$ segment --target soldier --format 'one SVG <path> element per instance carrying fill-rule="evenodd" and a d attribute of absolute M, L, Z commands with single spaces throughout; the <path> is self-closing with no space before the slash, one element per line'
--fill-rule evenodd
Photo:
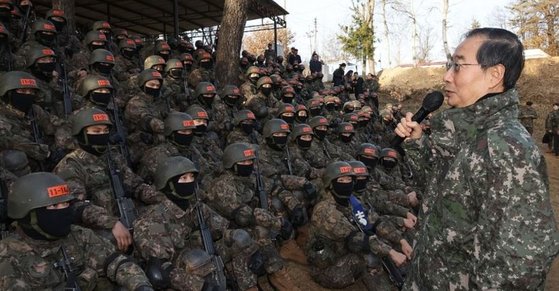
<path fill-rule="evenodd" d="M 65 11 L 61 9 L 56 9 L 54 8 L 47 11 L 45 16 L 46 20 L 50 21 L 55 27 L 57 32 L 56 42 L 60 48 L 64 48 L 64 51 L 58 53 L 61 55 L 63 54 L 63 58 L 61 61 L 65 63 L 69 63 L 67 59 L 71 59 L 73 55 L 79 52 L 81 48 L 78 38 L 68 29 L 66 16 Z"/>
<path fill-rule="evenodd" d="M 156 42 L 154 50 L 155 54 L 163 58 L 166 62 L 169 60 L 171 52 L 171 48 L 167 42 L 163 40 L 158 40 Z"/>
<path fill-rule="evenodd" d="M 233 122 L 234 126 L 233 130 L 227 135 L 227 145 L 234 143 L 238 143 L 259 144 L 262 142 L 262 138 L 256 129 L 256 118 L 250 110 L 244 109 L 237 112 L 234 117 Z"/>
<path fill-rule="evenodd" d="M 137 86 L 141 91 L 131 98 L 126 105 L 124 113 L 125 123 L 129 133 L 128 138 L 128 144 L 131 145 L 130 152 L 133 163 L 137 162 L 145 150 L 150 147 L 163 141 L 163 137 L 164 125 L 163 121 L 170 111 L 169 104 L 160 95 L 163 83 L 163 79 L 160 73 L 153 69 L 146 69 L 139 74 L 137 80 Z"/>
<path fill-rule="evenodd" d="M 50 21 L 44 20 L 38 20 L 33 23 L 31 31 L 32 37 L 24 43 L 19 48 L 16 54 L 16 68 L 25 68 L 29 65 L 26 61 L 26 57 L 29 53 L 28 51 L 34 46 L 46 46 L 56 51 L 58 47 L 57 48 L 56 40 L 57 32 L 55 27 Z"/>
<path fill-rule="evenodd" d="M 12 51 L 12 38 L 10 33 L 4 25 L 0 21 L 0 72 L 10 71 L 14 69 L 15 65 L 15 56 Z"/>
<path fill-rule="evenodd" d="M 553 103 L 553 110 L 547 115 L 545 126 L 546 132 L 552 134 L 552 139 L 548 144 L 549 148 L 549 152 L 554 153 L 557 157 L 559 154 L 559 102 Z"/>
<path fill-rule="evenodd" d="M 83 77 L 87 72 L 91 52 L 97 49 L 106 49 L 108 41 L 104 33 L 97 31 L 89 31 L 86 35 L 83 41 L 83 45 L 80 51 L 72 56 L 71 60 L 72 61 L 68 62 L 69 68 L 68 66 L 69 76 L 73 79 L 78 79 Z"/>
<path fill-rule="evenodd" d="M 96 288 L 112 288 L 111 283 L 102 281 L 107 279 L 130 290 L 153 290 L 145 274 L 140 267 L 124 255 L 114 252 L 114 248 L 103 239 L 97 236 L 90 230 L 72 224 L 72 209 L 69 204 L 76 198 L 70 192 L 68 186 L 62 178 L 50 173 L 40 172 L 26 175 L 17 180 L 8 198 L 8 216 L 17 221 L 17 229 L 16 233 L 0 242 L 0 256 L 6 267 L 0 278 L 0 288 L 8 290 L 17 286 L 23 289 L 41 289 L 78 288 L 90 290 Z"/>
<path fill-rule="evenodd" d="M 221 139 L 214 131 L 208 130 L 212 126 L 208 114 L 203 108 L 197 105 L 191 105 L 186 111 L 193 119 L 195 127 L 193 130 L 194 133 L 193 146 L 198 149 L 205 159 L 214 165 L 221 163 L 223 152 L 220 146 Z"/>
<path fill-rule="evenodd" d="M 105 21 L 95 21 L 92 25 L 92 29 L 90 30 L 102 32 L 106 36 L 107 42 L 107 47 L 106 49 L 110 51 L 114 54 L 118 54 L 118 48 L 116 44 L 113 40 L 112 28 L 109 22 Z"/>
<path fill-rule="evenodd" d="M 312 116 L 313 117 L 322 115 L 323 111 L 324 102 L 324 98 L 320 96 L 316 96 L 307 101 L 306 106 L 308 109 L 311 117 Z"/>
<path fill-rule="evenodd" d="M 245 71 L 246 80 L 241 86 L 240 88 L 243 96 L 246 98 L 247 102 L 254 98 L 257 95 L 258 91 L 257 87 L 257 83 L 260 78 L 261 74 L 260 68 L 259 68 L 255 66 L 251 66 Z"/>
<path fill-rule="evenodd" d="M 253 147 L 247 144 L 239 143 L 233 143 L 225 148 L 223 159 L 223 166 L 226 170 L 212 181 L 212 187 L 205 192 L 207 204 L 237 226 L 246 230 L 253 235 L 257 241 L 264 260 L 264 271 L 257 268 L 252 268 L 253 273 L 261 275 L 268 274 L 272 286 L 280 290 L 299 290 L 293 284 L 288 274 L 283 261 L 280 257 L 272 243 L 272 233 L 279 233 L 285 240 L 292 235 L 293 228 L 287 219 L 274 215 L 267 209 L 256 206 L 258 202 L 255 181 L 251 176 L 253 172 L 256 156 Z"/>
<path fill-rule="evenodd" d="M 203 50 L 198 56 L 198 67 L 194 70 L 188 75 L 188 83 L 192 88 L 196 88 L 200 82 L 206 82 L 215 83 L 215 74 L 213 70 L 213 62 L 211 54 Z"/>
<path fill-rule="evenodd" d="M 35 102 L 44 109 L 60 117 L 64 117 L 64 112 L 62 102 L 63 94 L 60 87 L 58 85 L 58 78 L 54 78 L 53 74 L 56 68 L 57 58 L 54 51 L 48 47 L 35 45 L 29 49 L 26 58 L 28 66 L 26 69 L 36 78 L 38 87 L 41 87 L 40 94 Z"/>
<path fill-rule="evenodd" d="M 117 80 L 121 82 L 125 82 L 133 76 L 138 74 L 141 70 L 139 58 L 134 40 L 128 38 L 119 40 L 118 45 L 119 50 L 119 54 L 115 58 L 115 68 L 116 76 Z"/>
<path fill-rule="evenodd" d="M 375 276 L 374 280 L 370 278 L 364 281 L 370 288 L 377 290 L 367 282 L 373 281 L 379 287 L 384 289 L 386 283 L 378 281 L 378 273 L 367 272 L 367 264 L 364 258 L 367 254 L 372 253 L 377 262 L 379 257 L 389 259 L 400 265 L 406 261 L 406 256 L 381 240 L 383 238 L 396 243 L 400 243 L 401 235 L 386 218 L 380 217 L 373 211 L 367 211 L 359 220 L 365 220 L 367 224 L 375 225 L 375 233 L 363 233 L 356 223 L 363 223 L 360 221 L 356 222 L 351 209 L 350 199 L 354 186 L 354 180 L 355 174 L 350 163 L 337 161 L 329 164 L 326 168 L 322 177 L 324 187 L 321 193 L 322 200 L 314 207 L 310 227 L 310 238 L 306 251 L 311 267 L 311 278 L 322 286 L 330 288 L 344 288 L 367 276 Z M 368 266 L 378 272 L 380 268 L 378 264 Z"/>
<path fill-rule="evenodd" d="M 256 95 L 244 95 L 248 99 L 245 103 L 245 108 L 251 110 L 255 115 L 259 123 L 264 124 L 267 120 L 269 113 L 273 116 L 275 115 L 272 109 L 278 107 L 278 102 L 276 98 L 271 95 L 272 85 L 272 81 L 270 77 L 264 76 L 259 79 L 256 85 L 258 92 Z"/>
<path fill-rule="evenodd" d="M 533 102 L 529 101 L 527 103 L 526 101 L 526 106 L 521 106 L 520 108 L 519 119 L 528 132 L 531 134 L 533 133 L 533 125 L 534 119 L 538 118 L 537 117 L 537 113 L 536 110 L 532 107 L 533 103 Z"/>
<path fill-rule="evenodd" d="M 34 161 L 32 167 L 35 171 L 41 168 L 50 169 L 60 158 L 58 154 L 63 146 L 55 138 L 56 128 L 64 126 L 64 121 L 59 119 L 55 116 L 50 115 L 39 106 L 33 103 L 37 98 L 40 89 L 37 84 L 37 80 L 31 75 L 27 73 L 19 71 L 12 71 L 6 73 L 0 77 L 0 93 L 3 103 L 0 109 L 0 149 L 17 149 L 25 152 L 28 157 Z"/>
<path fill-rule="evenodd" d="M 355 130 L 353 124 L 348 122 L 340 122 L 337 126 L 334 132 L 335 134 L 331 144 L 330 152 L 334 152 L 336 156 L 343 156 L 343 153 L 349 152 L 350 154 L 354 152 L 360 142 L 354 140 Z"/>
<path fill-rule="evenodd" d="M 168 60 L 165 67 L 164 92 L 162 92 L 163 99 L 169 100 L 171 108 L 177 111 L 185 110 L 189 105 L 190 90 L 187 87 L 186 81 L 184 78 L 184 66 L 182 62 L 178 59 L 172 59 Z"/>
<path fill-rule="evenodd" d="M 143 260 L 147 262 L 148 277 L 152 278 L 152 284 L 159 289 L 172 288 L 176 290 L 205 290 L 213 288 L 225 289 L 226 286 L 215 286 L 216 282 L 210 282 L 208 275 L 216 269 L 207 253 L 201 250 L 205 247 L 199 241 L 200 219 L 206 223 L 211 233 L 212 244 L 218 244 L 218 250 L 222 257 L 226 252 L 229 260 L 244 262 L 244 264 L 236 264 L 234 270 L 231 274 L 238 274 L 235 279 L 243 291 L 257 284 L 248 268 L 247 259 L 242 252 L 249 248 L 255 248 L 254 243 L 247 232 L 243 230 L 228 230 L 229 222 L 197 198 L 199 175 L 199 171 L 192 161 L 182 156 L 175 156 L 163 159 L 155 171 L 155 184 L 158 190 L 162 191 L 167 198 L 160 203 L 144 207 L 139 218 L 134 222 L 136 249 Z M 235 244 L 241 248 L 226 248 Z"/>

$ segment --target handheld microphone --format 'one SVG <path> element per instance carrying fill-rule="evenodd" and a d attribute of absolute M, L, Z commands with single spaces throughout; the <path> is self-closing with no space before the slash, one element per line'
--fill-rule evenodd
<path fill-rule="evenodd" d="M 444 98 L 443 94 L 439 91 L 433 91 L 425 96 L 421 108 L 413 115 L 412 120 L 419 123 L 425 119 L 430 113 L 436 110 L 443 104 Z M 397 146 L 401 144 L 404 139 L 400 136 L 396 135 L 392 140 L 390 144 L 392 148 L 396 148 Z"/>

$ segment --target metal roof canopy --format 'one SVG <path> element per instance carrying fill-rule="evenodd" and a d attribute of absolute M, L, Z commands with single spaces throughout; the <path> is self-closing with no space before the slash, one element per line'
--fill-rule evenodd
<path fill-rule="evenodd" d="M 112 26 L 122 28 L 134 33 L 150 36 L 161 34 L 176 34 L 191 31 L 196 31 L 204 33 L 204 28 L 220 25 L 223 14 L 225 0 L 161 0 L 157 1 L 149 0 L 75 0 L 76 24 L 89 25 L 95 21 L 102 20 L 108 20 Z M 278 16 L 288 14 L 288 12 L 272 0 L 252 0 L 249 5 L 248 20 L 270 18 L 277 25 L 285 28 L 285 21 Z M 40 16 L 52 7 L 52 0 L 32 0 Z"/>

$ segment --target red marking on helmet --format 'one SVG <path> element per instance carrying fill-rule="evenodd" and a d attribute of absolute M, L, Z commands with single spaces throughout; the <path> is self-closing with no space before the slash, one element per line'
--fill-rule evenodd
<path fill-rule="evenodd" d="M 350 173 L 352 171 L 352 167 L 350 166 L 343 166 L 339 167 L 339 172 L 342 173 Z"/>
<path fill-rule="evenodd" d="M 36 80 L 34 79 L 20 79 L 20 84 L 23 86 L 31 86 L 35 87 L 37 86 L 36 84 Z"/>
<path fill-rule="evenodd" d="M 178 67 L 183 67 L 183 66 L 182 62 L 178 61 L 176 63 L 175 61 L 175 66 Z"/>
<path fill-rule="evenodd" d="M 164 43 L 162 45 L 161 43 L 161 48 L 164 50 L 170 50 L 170 48 L 168 44 Z"/>
<path fill-rule="evenodd" d="M 366 174 L 367 172 L 366 168 L 364 167 L 354 167 L 353 170 L 354 173 L 357 174 Z"/>
<path fill-rule="evenodd" d="M 109 28 L 110 30 L 111 27 L 109 23 L 107 22 L 103 22 L 102 25 L 103 28 Z"/>
<path fill-rule="evenodd" d="M 104 87 L 110 86 L 111 85 L 109 80 L 98 80 L 97 82 L 99 86 Z"/>
<path fill-rule="evenodd" d="M 388 151 L 386 156 L 389 157 L 397 159 L 398 157 L 398 156 L 397 152 L 393 151 Z"/>
<path fill-rule="evenodd" d="M 374 155 L 376 152 L 377 151 L 373 148 L 365 148 L 364 151 L 365 154 L 369 154 Z"/>
<path fill-rule="evenodd" d="M 135 38 L 137 39 L 134 39 L 134 42 L 137 44 L 142 44 L 143 42 L 143 40 L 139 38 Z"/>
<path fill-rule="evenodd" d="M 98 113 L 100 114 L 94 114 L 92 115 L 93 121 L 109 121 L 109 117 L 108 115 L 103 113 Z"/>
<path fill-rule="evenodd" d="M 106 38 L 105 34 L 104 34 L 100 32 L 98 36 L 99 39 L 102 40 L 106 40 Z"/>
<path fill-rule="evenodd" d="M 358 115 L 350 115 L 350 120 L 358 120 Z"/>
<path fill-rule="evenodd" d="M 47 190 L 49 198 L 53 198 L 70 194 L 69 187 L 65 184 L 60 184 L 62 185 L 58 185 L 47 188 Z"/>
<path fill-rule="evenodd" d="M 158 78 L 162 78 L 161 74 L 157 71 L 153 71 L 155 72 L 152 72 L 152 77 Z"/>
<path fill-rule="evenodd" d="M 53 16 L 57 16 L 61 17 L 64 16 L 64 11 L 59 9 L 54 9 L 52 10 L 52 14 Z"/>
<path fill-rule="evenodd" d="M 215 91 L 215 87 L 212 85 L 208 85 L 207 87 L 206 85 L 206 90 L 211 92 Z"/>
<path fill-rule="evenodd" d="M 352 131 L 353 130 L 353 126 L 351 125 L 345 125 L 344 128 L 345 131 Z"/>
<path fill-rule="evenodd" d="M 240 90 L 237 88 L 235 88 L 231 91 L 235 94 L 240 94 Z"/>
<path fill-rule="evenodd" d="M 328 122 L 329 121 L 325 118 L 320 118 L 319 121 L 320 124 L 327 124 Z"/>
<path fill-rule="evenodd" d="M 127 44 L 133 45 L 131 44 L 135 44 L 135 41 L 130 39 L 127 39 L 126 43 L 127 41 Z"/>
<path fill-rule="evenodd" d="M 183 120 L 183 126 L 186 127 L 190 127 L 194 126 L 194 121 L 192 120 Z"/>
<path fill-rule="evenodd" d="M 114 56 L 112 55 L 107 55 L 106 57 L 105 55 L 105 60 L 107 61 L 114 62 Z"/>
<path fill-rule="evenodd" d="M 52 30 L 50 31 L 56 30 L 55 26 L 51 24 L 47 23 L 46 22 L 43 26 L 43 29 L 48 30 Z"/>
<path fill-rule="evenodd" d="M 305 134 L 306 133 L 312 132 L 312 129 L 309 127 L 303 127 L 302 130 Z"/>
<path fill-rule="evenodd" d="M 208 118 L 207 112 L 203 111 L 199 111 L 198 113 L 197 111 L 197 116 L 201 118 Z"/>
<path fill-rule="evenodd" d="M 254 150 L 250 149 L 246 149 L 248 150 L 244 150 L 243 153 L 244 157 L 254 157 Z"/>
<path fill-rule="evenodd" d="M 294 111 L 293 106 L 286 106 L 284 110 L 284 112 L 289 113 L 289 112 L 293 112 Z"/>
<path fill-rule="evenodd" d="M 289 125 L 287 124 L 282 124 L 281 123 L 280 128 L 284 130 L 288 130 L 289 129 Z"/>
<path fill-rule="evenodd" d="M 54 51 L 51 49 L 47 48 L 42 50 L 42 54 L 48 56 L 55 55 Z"/>
<path fill-rule="evenodd" d="M 247 113 L 247 118 L 250 119 L 255 119 L 255 117 L 254 113 L 250 112 Z"/>

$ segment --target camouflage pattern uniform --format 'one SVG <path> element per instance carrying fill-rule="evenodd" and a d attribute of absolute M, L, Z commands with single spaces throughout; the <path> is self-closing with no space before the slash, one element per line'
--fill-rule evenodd
<path fill-rule="evenodd" d="M 478 100 L 475 104 L 462 108 L 450 109 L 439 114 L 432 120 L 432 133 L 430 137 L 424 136 L 420 139 L 406 141 L 403 146 L 416 171 L 428 171 L 430 179 L 425 195 L 428 203 L 423 206 L 423 222 L 416 247 L 415 257 L 404 289 L 411 290 L 421 290 L 518 289 L 543 290 L 546 274 L 554 257 L 559 252 L 559 246 L 555 243 L 559 238 L 549 198 L 549 189 L 544 158 L 530 136 L 514 116 L 518 115 L 518 93 L 512 89 L 501 94 Z"/>
<path fill-rule="evenodd" d="M 519 120 L 529 133 L 532 134 L 533 132 L 534 125 L 533 124 L 534 120 L 538 117 L 536 110 L 531 106 L 526 105 L 524 106 L 520 106 Z"/>

